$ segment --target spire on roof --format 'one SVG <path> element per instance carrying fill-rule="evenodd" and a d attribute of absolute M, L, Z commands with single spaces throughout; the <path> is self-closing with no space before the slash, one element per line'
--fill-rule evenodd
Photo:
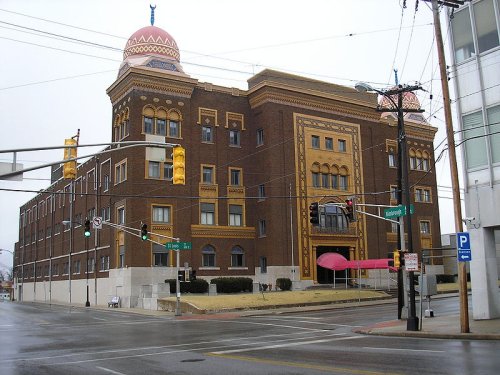
<path fill-rule="evenodd" d="M 150 18 L 151 23 L 151 26 L 155 25 L 154 24 L 154 13 L 156 6 L 157 5 L 152 6 L 150 3 L 151 15 L 151 20 Z"/>

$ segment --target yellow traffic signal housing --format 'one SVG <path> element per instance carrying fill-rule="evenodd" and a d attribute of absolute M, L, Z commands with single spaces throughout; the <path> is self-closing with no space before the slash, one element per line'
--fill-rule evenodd
<path fill-rule="evenodd" d="M 173 149 L 173 184 L 185 185 L 185 149 L 180 146 L 175 146 Z"/>
<path fill-rule="evenodd" d="M 393 252 L 393 256 L 394 266 L 396 268 L 400 268 L 401 264 L 400 263 L 400 252 L 398 250 L 394 250 Z"/>
<path fill-rule="evenodd" d="M 77 172 L 77 163 L 75 159 L 70 161 L 66 161 L 63 166 L 63 177 L 66 179 L 75 179 Z M 77 147 L 71 148 L 64 148 L 64 160 L 68 160 L 72 158 L 77 158 Z M 65 146 L 77 146 L 77 141 L 73 139 L 65 139 Z"/>

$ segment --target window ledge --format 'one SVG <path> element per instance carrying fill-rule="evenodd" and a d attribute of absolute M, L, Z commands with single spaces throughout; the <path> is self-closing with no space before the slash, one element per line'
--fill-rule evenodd
<path fill-rule="evenodd" d="M 248 270 L 248 267 L 228 267 L 228 270 Z"/>
<path fill-rule="evenodd" d="M 216 271 L 220 270 L 220 267 L 199 267 L 198 270 L 216 270 Z"/>

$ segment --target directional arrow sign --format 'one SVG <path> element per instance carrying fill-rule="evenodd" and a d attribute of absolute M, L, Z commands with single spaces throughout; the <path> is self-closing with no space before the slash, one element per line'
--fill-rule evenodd
<path fill-rule="evenodd" d="M 470 234 L 467 232 L 459 232 L 456 234 L 457 248 L 457 252 L 458 250 L 457 256 L 459 261 L 463 262 L 472 260 L 471 253 L 471 249 Z"/>

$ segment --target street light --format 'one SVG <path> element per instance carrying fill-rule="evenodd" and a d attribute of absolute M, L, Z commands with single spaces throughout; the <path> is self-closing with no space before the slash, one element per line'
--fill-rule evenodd
<path fill-rule="evenodd" d="M 408 161 L 406 136 L 404 128 L 404 112 L 423 112 L 423 110 L 417 109 L 403 109 L 403 93 L 411 92 L 422 88 L 419 86 L 404 86 L 400 85 L 390 90 L 382 91 L 374 88 L 368 84 L 363 82 L 359 82 L 355 84 L 355 89 L 359 92 L 368 92 L 373 91 L 383 96 L 389 100 L 394 107 L 390 109 L 384 109 L 377 106 L 377 111 L 388 112 L 397 112 L 398 124 L 398 192 L 397 196 L 398 200 L 398 205 L 402 203 L 402 192 L 405 191 L 405 198 L 406 214 L 408 233 L 408 252 L 412 253 L 413 249 L 412 228 L 410 206 L 411 204 L 408 174 Z M 417 331 L 419 326 L 416 314 L 415 295 L 415 288 L 413 271 L 409 271 L 410 305 L 409 315 L 407 321 L 407 330 L 412 331 Z M 404 243 L 404 237 L 402 238 L 400 225 L 398 227 L 399 234 L 398 239 L 400 250 Z M 396 94 L 398 98 L 397 104 L 393 98 Z M 398 281 L 400 275 L 398 270 Z"/>
<path fill-rule="evenodd" d="M 86 249 L 86 298 L 85 307 L 90 307 L 89 294 L 89 274 L 88 265 L 89 261 L 88 254 L 88 238 L 89 238 L 91 234 L 90 229 L 90 222 L 88 219 L 85 221 L 84 228 L 85 245 Z M 61 222 L 64 225 L 70 225 L 72 230 L 73 223 L 74 224 L 82 225 L 82 223 L 75 221 L 72 222 L 71 220 L 67 221 L 65 220 Z M 73 252 L 71 248 L 70 253 Z M 71 242 L 70 241 L 70 246 L 72 246 Z"/>

